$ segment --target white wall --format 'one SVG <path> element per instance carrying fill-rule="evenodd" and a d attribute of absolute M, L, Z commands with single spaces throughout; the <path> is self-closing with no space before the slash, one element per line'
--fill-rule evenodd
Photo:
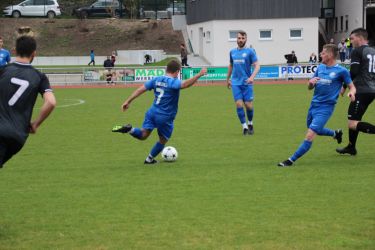
<path fill-rule="evenodd" d="M 337 23 L 338 29 L 334 34 L 334 38 L 336 45 L 340 42 L 342 38 L 346 38 L 349 37 L 351 31 L 356 28 L 363 27 L 363 0 L 335 0 L 335 17 L 337 17 L 338 25 Z M 348 30 L 345 30 L 345 18 L 346 14 L 348 17 Z M 341 16 L 343 16 L 343 30 L 341 30 Z"/>
<path fill-rule="evenodd" d="M 199 54 L 200 49 L 199 36 L 199 28 L 203 28 L 205 35 L 203 42 L 203 57 L 213 65 L 219 66 L 228 65 L 229 61 L 229 51 L 233 48 L 237 47 L 236 41 L 229 41 L 229 30 L 243 30 L 247 32 L 248 36 L 247 46 L 252 45 L 256 51 L 261 64 L 274 64 L 285 63 L 284 55 L 294 50 L 299 61 L 308 61 L 309 57 L 312 52 L 318 53 L 318 37 L 319 35 L 318 18 L 294 18 L 292 19 L 272 19 L 250 20 L 219 20 L 206 22 L 187 26 L 188 34 L 192 44 L 195 54 Z M 290 28 L 302 28 L 302 39 L 294 40 L 289 38 Z M 259 40 L 259 29 L 267 29 L 272 30 L 272 40 Z M 209 40 L 206 32 L 210 32 L 211 39 Z"/>

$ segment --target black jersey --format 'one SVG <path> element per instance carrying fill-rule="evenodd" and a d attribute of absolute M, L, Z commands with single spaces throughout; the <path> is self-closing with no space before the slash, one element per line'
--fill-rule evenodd
<path fill-rule="evenodd" d="M 360 71 L 353 80 L 353 82 L 357 90 L 357 93 L 375 93 L 375 49 L 366 45 L 361 46 L 361 47 L 354 49 L 351 55 L 351 65 L 360 64 Z"/>
<path fill-rule="evenodd" d="M 49 81 L 46 75 L 33 68 L 30 64 L 24 64 L 15 62 L 0 68 L 0 137 L 5 138 L 12 138 L 23 144 L 26 140 L 29 134 L 30 124 L 33 109 L 38 93 L 43 94 L 51 90 Z"/>

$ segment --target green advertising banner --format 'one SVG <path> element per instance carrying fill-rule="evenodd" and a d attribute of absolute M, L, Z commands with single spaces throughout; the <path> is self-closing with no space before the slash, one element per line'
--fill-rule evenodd
<path fill-rule="evenodd" d="M 228 68 L 207 68 L 207 75 L 201 77 L 200 80 L 202 81 L 207 80 L 209 81 L 226 80 Z M 190 78 L 199 73 L 200 69 L 201 68 L 183 68 L 182 71 L 182 80 L 185 80 Z"/>

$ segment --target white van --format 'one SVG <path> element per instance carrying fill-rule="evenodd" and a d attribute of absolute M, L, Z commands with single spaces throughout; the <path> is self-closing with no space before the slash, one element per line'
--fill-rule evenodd
<path fill-rule="evenodd" d="M 22 16 L 45 16 L 49 18 L 53 18 L 57 16 L 61 15 L 61 13 L 59 5 L 57 1 L 58 0 L 26 0 L 17 5 L 15 5 L 9 6 L 4 9 L 4 15 L 7 16 L 11 16 L 15 18 L 18 18 Z"/>

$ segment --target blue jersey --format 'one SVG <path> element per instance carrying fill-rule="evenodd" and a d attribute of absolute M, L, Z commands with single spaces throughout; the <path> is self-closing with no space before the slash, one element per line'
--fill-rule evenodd
<path fill-rule="evenodd" d="M 6 65 L 6 64 L 10 62 L 11 58 L 10 56 L 10 52 L 8 50 L 4 49 L 0 49 L 0 66 Z"/>
<path fill-rule="evenodd" d="M 350 77 L 349 71 L 345 68 L 337 64 L 334 66 L 328 66 L 324 64 L 320 64 L 317 68 L 314 77 L 318 77 L 321 79 L 316 83 L 312 102 L 314 104 L 318 103 L 321 104 L 336 104 L 341 88 L 345 83 L 345 85 L 349 84 L 353 81 Z"/>
<path fill-rule="evenodd" d="M 179 95 L 181 87 L 181 80 L 167 76 L 160 76 L 152 79 L 144 84 L 145 88 L 148 90 L 154 90 L 155 99 L 151 108 L 149 110 L 155 113 L 162 115 L 171 117 L 173 120 L 176 115 L 178 108 Z"/>
<path fill-rule="evenodd" d="M 251 65 L 256 62 L 258 61 L 256 54 L 254 50 L 254 49 L 249 48 L 245 48 L 241 49 L 235 48 L 230 51 L 230 63 L 232 66 L 232 85 L 245 85 L 249 84 L 245 81 L 252 75 Z"/>

